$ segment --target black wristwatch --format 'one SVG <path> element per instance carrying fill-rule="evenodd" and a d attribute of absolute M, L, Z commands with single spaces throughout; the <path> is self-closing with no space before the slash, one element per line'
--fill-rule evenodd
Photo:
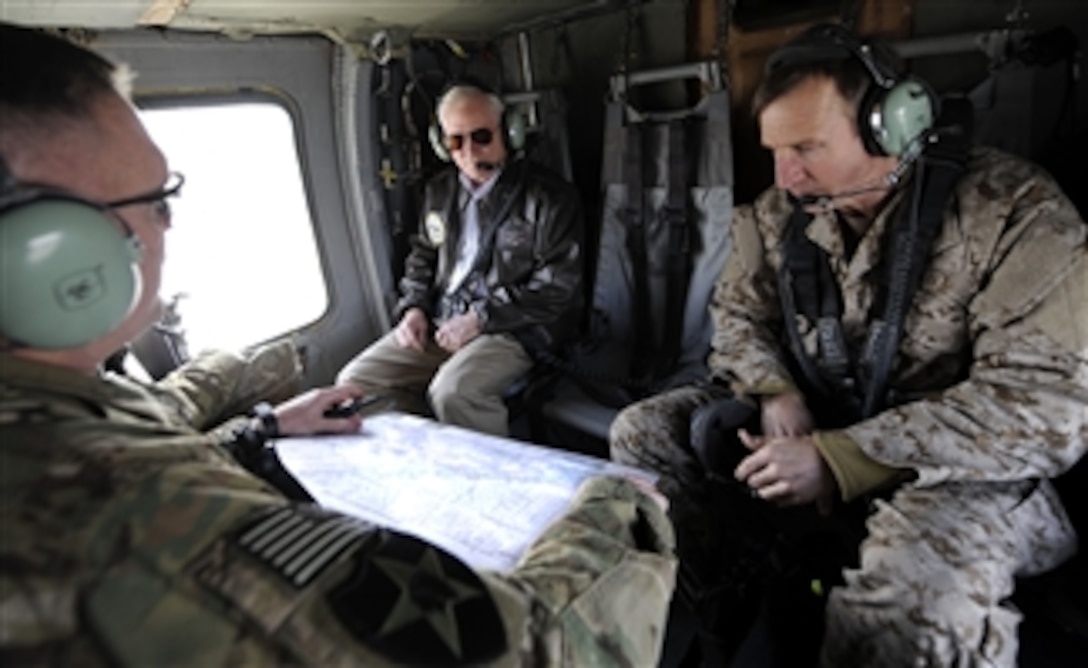
<path fill-rule="evenodd" d="M 280 436 L 278 420 L 270 403 L 266 402 L 260 402 L 253 407 L 250 414 L 259 420 L 261 426 L 261 430 L 265 440 L 273 439 Z"/>
<path fill-rule="evenodd" d="M 231 440 L 224 444 L 238 462 L 247 468 L 255 465 L 269 440 L 280 436 L 278 420 L 271 405 L 266 402 L 259 402 L 248 414 L 251 419 L 237 426 L 231 435 Z"/>

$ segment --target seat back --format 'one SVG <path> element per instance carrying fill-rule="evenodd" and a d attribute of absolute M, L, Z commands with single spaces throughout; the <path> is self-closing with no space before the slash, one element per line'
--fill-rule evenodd
<path fill-rule="evenodd" d="M 733 176 L 729 97 L 715 62 L 699 62 L 684 66 L 613 76 L 605 120 L 601 226 L 595 268 L 591 311 L 586 336 L 568 351 L 564 377 L 542 409 L 547 419 L 603 439 L 617 410 L 639 398 L 704 377 L 712 332 L 707 305 L 730 248 L 729 228 L 733 209 Z M 695 105 L 672 111 L 649 111 L 636 108 L 632 101 L 633 87 L 660 83 L 697 84 L 701 94 Z"/>
<path fill-rule="evenodd" d="M 526 158 L 535 163 L 544 165 L 568 181 L 573 181 L 573 176 L 567 120 L 567 106 L 562 92 L 557 89 L 542 89 L 533 91 L 504 93 L 502 97 L 507 109 L 514 110 L 526 119 L 526 144 L 524 149 Z"/>

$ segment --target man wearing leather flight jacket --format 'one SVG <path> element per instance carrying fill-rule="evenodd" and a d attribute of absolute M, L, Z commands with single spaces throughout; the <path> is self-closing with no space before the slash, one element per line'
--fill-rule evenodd
<path fill-rule="evenodd" d="M 523 159 L 508 160 L 511 151 L 502 102 L 497 96 L 476 86 L 464 84 L 451 87 L 440 100 L 437 113 L 442 133 L 435 150 L 447 153 L 457 167 L 438 174 L 427 184 L 418 234 L 413 239 L 394 315 L 398 326 L 343 367 L 337 380 L 358 384 L 364 391 L 388 395 L 398 409 L 427 414 L 428 407 L 441 421 L 500 435 L 507 434 L 507 413 L 502 393 L 532 367 L 532 347 L 555 345 L 575 332 L 582 308 L 583 246 L 583 217 L 577 190 L 557 175 Z"/>

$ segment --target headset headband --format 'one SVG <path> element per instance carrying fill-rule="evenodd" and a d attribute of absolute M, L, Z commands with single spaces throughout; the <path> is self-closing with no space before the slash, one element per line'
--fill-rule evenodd
<path fill-rule="evenodd" d="M 823 24 L 809 29 L 783 46 L 770 57 L 764 71 L 768 73 L 783 65 L 801 62 L 811 62 L 856 59 L 866 68 L 875 84 L 884 89 L 890 89 L 896 84 L 899 78 L 893 70 L 874 56 L 871 45 L 844 27 L 837 24 Z"/>
<path fill-rule="evenodd" d="M 920 148 L 920 138 L 924 138 L 932 126 L 936 116 L 937 98 L 925 83 L 913 77 L 902 77 L 895 70 L 893 64 L 881 58 L 870 43 L 864 41 L 847 28 L 838 24 L 821 24 L 809 29 L 773 53 L 766 63 L 765 71 L 768 75 L 783 66 L 801 63 L 855 60 L 865 68 L 871 84 L 859 102 L 857 124 L 862 141 L 867 151 L 874 155 L 909 156 Z"/>

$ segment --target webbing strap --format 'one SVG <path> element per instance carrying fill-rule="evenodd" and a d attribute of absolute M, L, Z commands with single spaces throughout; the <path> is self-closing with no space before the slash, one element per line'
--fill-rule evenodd
<path fill-rule="evenodd" d="M 795 304 L 803 315 L 817 326 L 818 353 L 817 362 L 820 368 L 833 378 L 848 378 L 851 372 L 850 361 L 841 325 L 842 299 L 838 284 L 822 249 L 805 235 L 805 231 L 812 217 L 797 204 L 790 219 L 786 233 L 786 251 L 782 267 L 788 271 L 788 283 L 795 294 Z"/>
<path fill-rule="evenodd" d="M 643 183 L 643 131 L 638 123 L 628 123 L 625 129 L 625 140 L 623 170 L 626 189 L 626 204 L 623 214 L 626 231 L 627 248 L 632 270 L 633 292 L 631 300 L 634 349 L 630 364 L 632 376 L 637 379 L 646 377 L 650 371 L 654 347 L 654 329 L 650 311 L 649 269 L 647 256 Z"/>
<path fill-rule="evenodd" d="M 674 366 L 680 355 L 688 289 L 692 270 L 691 241 L 688 200 L 688 162 L 686 152 L 685 120 L 679 119 L 668 122 L 667 187 L 664 206 L 661 214 L 667 230 L 668 246 L 665 303 L 665 316 L 662 345 L 656 360 L 657 376 L 664 377 Z"/>
<path fill-rule="evenodd" d="M 375 106 L 378 137 L 382 138 L 378 143 L 380 156 L 379 175 L 383 183 L 391 234 L 396 238 L 409 233 L 408 221 L 413 219 L 409 206 L 409 158 L 403 117 L 401 96 L 406 84 L 405 80 L 406 74 L 402 65 L 395 61 L 377 68 L 373 94 L 380 103 Z"/>
<path fill-rule="evenodd" d="M 798 379 L 806 381 L 812 391 L 821 396 L 832 396 L 831 388 L 817 367 L 815 361 L 807 355 L 797 322 L 796 314 L 802 314 L 812 323 L 820 320 L 821 288 L 819 263 L 827 260 L 820 256 L 819 248 L 806 237 L 804 231 L 813 217 L 804 211 L 799 203 L 795 203 L 785 234 L 783 248 L 783 260 L 778 272 L 778 290 L 789 347 L 794 361 L 800 368 L 802 378 Z"/>
<path fill-rule="evenodd" d="M 932 246 L 943 224 L 943 212 L 954 185 L 964 170 L 969 147 L 967 130 L 963 128 L 960 132 L 946 137 L 922 154 L 915 167 L 914 184 L 909 210 L 897 226 L 891 248 L 895 249 L 890 270 L 890 277 L 883 320 L 872 323 L 863 358 L 863 374 L 867 376 L 861 417 L 866 418 L 876 414 L 884 407 L 892 362 L 899 344 L 906 315 L 924 273 Z M 946 109 L 947 113 L 963 115 L 965 125 L 970 113 L 961 109 Z M 948 101 L 945 106 L 956 105 L 962 101 Z"/>

